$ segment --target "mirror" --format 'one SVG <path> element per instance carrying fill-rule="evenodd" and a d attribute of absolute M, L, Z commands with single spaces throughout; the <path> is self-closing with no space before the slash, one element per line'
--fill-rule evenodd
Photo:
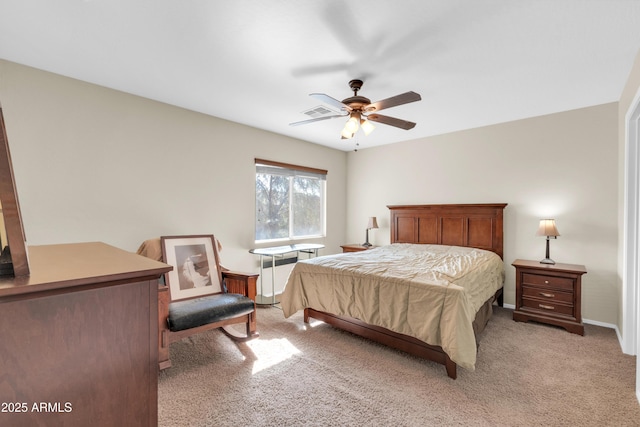
<path fill-rule="evenodd" d="M 26 242 L 15 185 L 11 159 L 2 108 L 0 106 L 0 211 L 2 215 L 0 238 L 0 275 L 24 276 L 29 275 L 29 269 Z"/>

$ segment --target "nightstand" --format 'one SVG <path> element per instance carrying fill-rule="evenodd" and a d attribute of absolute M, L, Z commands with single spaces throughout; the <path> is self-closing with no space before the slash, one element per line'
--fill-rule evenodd
<path fill-rule="evenodd" d="M 577 334 L 584 335 L 584 328 L 581 315 L 581 276 L 587 272 L 584 266 L 569 264 L 542 264 L 538 261 L 517 260 L 511 264 L 516 268 L 516 306 L 512 316 L 514 321 L 535 321 L 563 327 L 568 331 Z"/>
<path fill-rule="evenodd" d="M 342 250 L 343 248 L 343 253 L 352 252 L 358 252 L 363 251 L 374 248 L 376 246 L 371 246 L 367 247 L 362 245 L 363 244 L 348 244 L 344 245 L 341 245 Z"/>

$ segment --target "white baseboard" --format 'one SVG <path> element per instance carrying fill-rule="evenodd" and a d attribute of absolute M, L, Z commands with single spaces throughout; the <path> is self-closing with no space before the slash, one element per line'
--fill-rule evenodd
<path fill-rule="evenodd" d="M 586 319 L 583 319 L 583 323 L 588 324 L 614 329 L 616 332 L 619 338 L 620 338 L 620 334 L 617 325 L 598 321 Z"/>
<path fill-rule="evenodd" d="M 621 339 L 621 336 L 619 331 L 617 325 L 609 323 L 592 320 L 587 319 L 583 319 L 583 323 L 588 324 L 614 329 L 615 330 L 619 340 Z M 511 304 L 504 304 L 503 307 L 508 309 L 515 310 L 515 305 Z"/>

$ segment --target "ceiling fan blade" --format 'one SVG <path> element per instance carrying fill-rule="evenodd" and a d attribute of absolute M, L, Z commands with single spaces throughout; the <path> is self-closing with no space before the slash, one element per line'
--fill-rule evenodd
<path fill-rule="evenodd" d="M 313 93 L 309 95 L 309 96 L 313 97 L 329 105 L 333 106 L 342 110 L 351 111 L 351 108 L 347 105 L 336 99 L 329 96 L 325 94 L 319 93 Z"/>
<path fill-rule="evenodd" d="M 320 117 L 302 121 L 292 123 L 288 124 L 291 126 L 295 126 L 307 124 L 311 123 L 335 118 L 345 117 L 348 115 L 346 114 L 344 115 L 336 115 Z"/>
<path fill-rule="evenodd" d="M 366 119 L 376 122 L 408 130 L 409 130 L 416 126 L 416 123 L 388 116 L 381 115 L 377 114 L 369 114 Z"/>
<path fill-rule="evenodd" d="M 383 109 L 389 108 L 421 100 L 421 96 L 417 93 L 411 91 L 398 95 L 379 101 L 372 103 L 368 105 L 363 109 L 366 111 L 379 111 Z"/>

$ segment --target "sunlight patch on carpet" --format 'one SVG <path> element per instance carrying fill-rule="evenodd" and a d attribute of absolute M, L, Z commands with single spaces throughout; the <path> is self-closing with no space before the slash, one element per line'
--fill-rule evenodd
<path fill-rule="evenodd" d="M 252 374 L 255 374 L 263 370 L 276 365 L 290 358 L 294 355 L 302 353 L 285 338 L 281 338 L 279 339 L 265 340 L 259 339 L 251 341 L 247 343 L 248 347 L 252 350 L 257 359 L 253 366 Z"/>
<path fill-rule="evenodd" d="M 315 319 L 309 319 L 309 321 L 308 326 L 312 328 L 313 328 L 320 325 L 324 324 L 325 322 Z"/>

